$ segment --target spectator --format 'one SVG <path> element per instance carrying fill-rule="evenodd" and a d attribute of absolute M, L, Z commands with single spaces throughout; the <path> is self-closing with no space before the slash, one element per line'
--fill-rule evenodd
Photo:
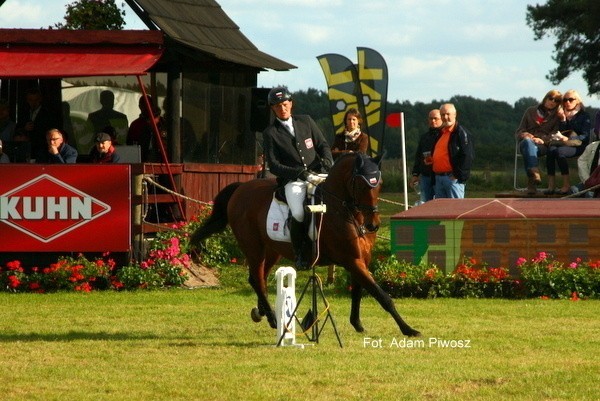
<path fill-rule="evenodd" d="M 25 107 L 21 108 L 19 116 L 17 120 L 17 130 L 15 140 L 20 141 L 29 141 L 31 146 L 31 158 L 35 160 L 39 158 L 46 159 L 47 149 L 46 133 L 51 129 L 58 126 L 58 122 L 55 116 L 46 106 L 43 101 L 43 97 L 39 88 L 35 87 L 27 90 L 25 94 L 26 103 Z"/>
<path fill-rule="evenodd" d="M 539 163 L 539 157 L 547 155 L 550 136 L 558 130 L 559 122 L 558 112 L 562 99 L 561 93 L 557 90 L 550 90 L 544 97 L 541 103 L 535 106 L 530 107 L 525 111 L 520 124 L 515 133 L 516 140 L 519 141 L 519 150 L 523 157 L 524 165 L 528 179 L 527 192 L 532 195 L 537 193 L 537 187 L 541 182 L 541 175 L 538 167 Z"/>
<path fill-rule="evenodd" d="M 432 156 L 433 146 L 439 133 L 442 122 L 439 109 L 434 109 L 429 112 L 428 118 L 429 130 L 421 135 L 417 147 L 414 164 L 412 170 L 412 176 L 410 184 L 414 188 L 417 183 L 420 188 L 420 202 L 423 203 L 433 199 L 435 194 L 434 188 L 435 178 L 432 168 Z"/>
<path fill-rule="evenodd" d="M 3 144 L 1 138 L 0 140 L 0 164 L 6 163 L 10 163 L 10 160 L 8 156 L 4 153 L 3 152 Z"/>
<path fill-rule="evenodd" d="M 64 139 L 64 134 L 58 129 L 51 129 L 46 133 L 47 145 L 47 150 L 37 161 L 37 163 L 56 164 L 67 164 L 76 163 L 78 153 L 76 149 L 66 143 Z"/>
<path fill-rule="evenodd" d="M 16 123 L 10 119 L 10 110 L 8 101 L 4 99 L 0 99 L 0 140 L 7 142 L 13 140 L 14 138 L 16 127 Z"/>
<path fill-rule="evenodd" d="M 120 162 L 120 156 L 117 152 L 113 144 L 111 136 L 107 133 L 101 132 L 96 135 L 95 140 L 95 145 L 90 152 L 90 162 L 93 163 L 105 164 L 112 163 L 116 163 Z"/>
<path fill-rule="evenodd" d="M 558 144 L 549 146 L 546 159 L 546 163 L 548 178 L 548 189 L 544 192 L 548 194 L 553 193 L 562 195 L 566 195 L 570 194 L 571 190 L 568 160 L 566 159 L 580 156 L 589 142 L 589 138 L 591 129 L 591 120 L 589 114 L 586 112 L 580 96 L 576 90 L 569 90 L 564 95 L 562 99 L 563 107 L 557 111 L 560 122 L 558 127 L 562 134 L 558 136 Z M 557 164 L 562 177 L 562 187 L 559 189 L 555 189 L 555 173 Z"/>
<path fill-rule="evenodd" d="M 578 169 L 578 174 L 581 181 L 580 183 L 571 187 L 571 192 L 576 193 L 582 191 L 585 186 L 584 184 L 598 165 L 599 154 L 600 152 L 600 141 L 595 141 L 586 146 L 583 152 L 579 157 L 577 161 Z M 594 197 L 594 192 L 586 192 L 585 197 Z"/>
<path fill-rule="evenodd" d="M 331 150 L 332 155 L 335 161 L 342 154 L 355 152 L 366 153 L 369 145 L 369 138 L 367 134 L 361 131 L 362 117 L 360 112 L 355 108 L 351 108 L 345 113 L 344 118 L 345 129 L 344 132 L 335 135 L 334 141 Z"/>
<path fill-rule="evenodd" d="M 435 198 L 464 198 L 465 194 L 465 185 L 470 175 L 471 166 L 473 158 L 473 145 L 471 136 L 466 129 L 457 122 L 457 112 L 455 106 L 449 102 L 440 106 L 440 114 L 442 121 L 441 129 L 433 148 L 432 159 L 432 169 L 435 174 Z"/>
<path fill-rule="evenodd" d="M 143 97 L 140 98 L 138 105 L 140 109 L 140 114 L 138 118 L 132 122 L 127 135 L 127 145 L 140 145 L 141 155 L 142 162 L 151 162 L 155 161 L 160 162 L 162 159 L 160 145 L 156 140 L 156 136 L 154 132 L 154 127 L 151 118 L 153 118 L 161 136 L 162 144 L 166 150 L 166 132 L 164 129 L 165 122 L 161 115 L 161 110 L 158 106 L 154 104 L 151 97 L 147 97 L 152 109 L 151 117 L 147 110 L 146 103 Z"/>

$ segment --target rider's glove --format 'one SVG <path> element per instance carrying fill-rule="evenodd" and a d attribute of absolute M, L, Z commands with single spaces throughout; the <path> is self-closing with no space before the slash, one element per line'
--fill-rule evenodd
<path fill-rule="evenodd" d="M 306 180 L 314 185 L 318 185 L 324 181 L 325 181 L 325 177 L 322 177 L 318 175 L 314 174 L 308 174 L 308 176 Z"/>

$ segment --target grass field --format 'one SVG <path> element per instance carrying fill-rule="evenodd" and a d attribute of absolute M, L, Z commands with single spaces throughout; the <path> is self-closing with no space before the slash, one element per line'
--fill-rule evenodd
<path fill-rule="evenodd" d="M 343 345 L 339 347 L 332 324 L 326 323 L 318 344 L 311 343 L 303 349 L 292 347 L 275 347 L 276 334 L 265 322 L 253 323 L 248 315 L 256 300 L 248 288 L 227 285 L 220 289 L 172 290 L 155 292 L 26 294 L 0 293 L 2 316 L 0 323 L 0 392 L 2 401 L 43 400 L 390 400 L 596 400 L 600 391 L 600 327 L 598 323 L 599 301 L 524 301 L 439 299 L 433 300 L 397 299 L 399 311 L 411 325 L 423 333 L 422 342 L 406 343 L 391 318 L 369 297 L 363 301 L 362 317 L 367 332 L 357 334 L 348 323 L 350 299 L 329 289 L 325 289 Z M 301 287 L 307 278 L 299 274 L 297 287 Z M 309 343 L 300 335 L 298 343 Z"/>

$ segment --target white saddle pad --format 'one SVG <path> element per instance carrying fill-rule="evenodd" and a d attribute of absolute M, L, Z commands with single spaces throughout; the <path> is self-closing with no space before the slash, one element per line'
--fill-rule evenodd
<path fill-rule="evenodd" d="M 278 200 L 277 200 L 274 195 L 268 211 L 266 223 L 266 230 L 269 238 L 275 241 L 291 242 L 290 232 L 288 225 L 289 208 L 287 204 Z M 309 238 L 314 241 L 315 240 L 314 225 L 315 219 L 311 219 L 309 230 L 308 229 Z M 305 215 L 305 219 L 310 217 Z"/>

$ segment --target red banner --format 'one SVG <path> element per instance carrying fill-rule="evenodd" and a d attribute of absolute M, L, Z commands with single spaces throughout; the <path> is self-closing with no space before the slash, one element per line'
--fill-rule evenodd
<path fill-rule="evenodd" d="M 46 165 L 4 164 L 0 166 L 1 179 L 0 183 L 0 252 L 53 252 L 57 251 L 80 252 L 124 252 L 130 250 L 131 238 L 131 181 L 130 164 L 98 165 Z"/>

